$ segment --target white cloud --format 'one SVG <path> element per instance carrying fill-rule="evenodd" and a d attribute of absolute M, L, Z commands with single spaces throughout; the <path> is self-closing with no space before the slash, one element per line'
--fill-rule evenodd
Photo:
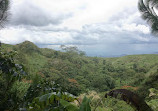
<path fill-rule="evenodd" d="M 23 27 L 24 28 L 20 27 L 10 27 L 0 31 L 0 41 L 4 42 L 5 43 L 9 43 L 14 44 L 25 41 L 26 40 L 32 41 L 32 42 L 40 44 L 63 44 L 71 42 L 73 42 L 73 38 L 71 37 L 69 32 L 60 32 L 62 31 L 58 32 L 58 31 L 56 32 L 38 31 L 30 29 L 27 29 Z"/>
<path fill-rule="evenodd" d="M 145 34 L 149 34 L 150 32 L 150 31 L 149 27 L 148 27 L 144 25 L 138 25 L 135 23 L 131 23 L 133 24 L 123 24 L 122 29 L 123 30 L 128 31 L 135 32 L 139 31 L 137 32 L 141 32 Z"/>
<path fill-rule="evenodd" d="M 105 22 L 109 19 L 114 15 L 121 12 L 123 9 L 128 7 L 129 9 L 137 6 L 137 0 L 110 0 L 61 0 L 30 0 L 32 1 L 24 0 L 14 0 L 12 4 L 11 10 L 12 14 L 12 22 L 14 23 L 23 24 L 21 23 L 36 25 L 44 25 L 44 21 L 45 21 L 45 25 L 49 23 L 56 24 L 64 22 L 61 25 L 61 27 L 67 27 L 73 29 L 80 29 L 86 24 L 91 24 L 96 23 Z"/>
<path fill-rule="evenodd" d="M 137 9 L 137 0 L 30 0 L 32 1 L 24 0 L 12 0 L 11 13 L 12 13 L 11 20 L 8 26 L 4 29 L 0 31 L 0 41 L 7 43 L 15 44 L 23 41 L 28 40 L 33 42 L 39 45 L 44 44 L 45 46 L 52 47 L 51 44 L 56 46 L 57 45 L 65 44 L 68 45 L 76 45 L 90 54 L 100 52 L 100 54 L 111 53 L 131 53 L 135 51 L 139 46 L 141 50 L 143 45 L 136 45 L 139 44 L 143 44 L 158 43 L 158 39 L 153 39 L 149 32 L 149 29 L 146 24 L 141 18 L 138 10 Z M 100 51 L 107 50 L 103 53 Z M 97 49 L 94 51 L 95 47 Z"/>
<path fill-rule="evenodd" d="M 66 20 L 63 24 L 65 26 L 74 29 L 80 29 L 86 24 L 92 24 L 104 22 L 108 21 L 112 16 L 118 13 L 121 13 L 124 9 L 128 7 L 129 9 L 132 8 L 137 5 L 137 0 L 116 0 L 118 1 L 114 0 L 81 0 L 85 6 L 86 8 L 83 10 L 79 10 L 75 12 L 74 11 L 74 16 Z"/>
<path fill-rule="evenodd" d="M 50 9 L 49 10 L 45 7 L 46 8 L 42 7 L 42 5 L 41 5 L 37 3 L 41 3 L 39 2 L 35 3 L 35 0 L 31 1 L 25 0 L 20 0 L 22 1 L 14 2 L 13 3 L 11 9 L 11 15 L 12 13 L 10 23 L 13 25 L 24 25 L 41 26 L 45 26 L 51 24 L 57 25 L 61 23 L 62 23 L 63 20 L 68 18 L 71 17 L 71 12 L 59 12 L 54 10 L 50 8 L 47 8 Z M 44 5 L 43 6 L 48 5 L 46 4 L 42 4 Z"/>

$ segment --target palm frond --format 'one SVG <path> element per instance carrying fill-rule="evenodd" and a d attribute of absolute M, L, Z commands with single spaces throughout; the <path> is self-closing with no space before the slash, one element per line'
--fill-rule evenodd
<path fill-rule="evenodd" d="M 139 0 L 138 4 L 138 8 L 141 13 L 143 19 L 147 21 L 151 28 L 152 33 L 157 35 L 158 33 L 158 17 L 156 12 L 155 11 L 158 7 L 158 0 Z"/>
<path fill-rule="evenodd" d="M 4 26 L 4 25 L 8 19 L 9 14 L 8 10 L 9 12 L 9 2 L 10 4 L 9 0 L 0 0 L 0 28 L 3 28 Z"/>

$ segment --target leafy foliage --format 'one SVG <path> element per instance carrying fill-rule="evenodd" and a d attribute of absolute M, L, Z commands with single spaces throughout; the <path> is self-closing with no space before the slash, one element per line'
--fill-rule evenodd
<path fill-rule="evenodd" d="M 39 111 L 48 110 L 46 111 L 54 110 L 58 110 L 65 109 L 65 107 L 61 106 L 60 102 L 60 100 L 62 104 L 69 104 L 64 101 L 66 101 L 71 102 L 75 100 L 76 98 L 71 95 L 72 94 L 57 92 L 59 93 L 55 92 L 51 92 L 53 93 L 50 93 L 43 95 L 40 97 L 38 97 L 34 98 L 34 99 L 31 104 L 29 104 L 28 110 L 31 111 L 35 111 L 33 110 Z M 72 109 L 72 106 L 68 105 L 66 105 L 66 108 L 71 107 Z"/>
<path fill-rule="evenodd" d="M 152 111 L 152 110 L 146 103 L 143 98 L 140 97 L 136 94 L 128 90 L 124 89 L 116 89 L 114 90 L 113 90 L 106 94 L 105 97 L 109 96 L 124 100 L 125 101 L 129 104 L 132 104 L 130 105 L 135 107 L 135 109 L 137 109 L 139 111 L 144 111 L 144 110 L 148 111 Z"/>
<path fill-rule="evenodd" d="M 85 97 L 84 96 L 81 106 L 80 104 L 80 108 L 79 111 L 91 111 L 90 103 L 90 99 L 88 99 Z"/>
<path fill-rule="evenodd" d="M 17 107 L 20 101 L 17 96 L 17 94 L 16 96 L 17 90 L 12 91 L 13 86 L 16 81 L 20 81 L 23 75 L 25 75 L 25 73 L 23 69 L 23 66 L 15 63 L 13 57 L 13 56 L 17 53 L 13 51 L 6 53 L 8 52 L 2 52 L 0 47 L 0 81 L 1 79 L 0 84 L 0 110 L 5 110 L 5 108 L 8 109 L 12 110 Z"/>
<path fill-rule="evenodd" d="M 35 98 L 31 104 L 29 105 L 28 110 L 29 111 L 35 111 L 33 110 L 40 111 L 44 111 L 42 110 L 51 111 L 61 111 L 59 110 L 68 111 L 91 111 L 90 101 L 91 100 L 86 97 L 85 96 L 80 106 L 79 107 L 74 104 L 73 104 L 69 102 L 73 102 L 73 101 L 78 99 L 74 97 L 70 94 L 66 93 L 51 93 L 43 95 L 40 97 Z"/>
<path fill-rule="evenodd" d="M 153 88 L 157 91 L 157 69 L 158 55 L 140 55 L 128 56 L 116 58 L 108 58 L 88 57 L 81 55 L 77 52 L 69 51 L 62 52 L 49 49 L 45 49 L 39 48 L 32 43 L 28 41 L 25 42 L 14 46 L 4 44 L 2 45 L 4 49 L 1 49 L 1 62 L 6 61 L 2 66 L 1 71 L 1 75 L 0 79 L 2 84 L 7 83 L 9 79 L 3 79 L 8 74 L 17 76 L 11 76 L 12 78 L 16 78 L 13 84 L 9 86 L 8 94 L 10 99 L 9 98 L 9 102 L 12 99 L 11 105 L 3 105 L 3 109 L 6 110 L 10 109 L 12 110 L 17 109 L 26 110 L 26 106 L 30 111 L 34 108 L 39 108 L 39 110 L 45 110 L 54 108 L 61 109 L 66 111 L 77 110 L 97 110 L 101 111 L 122 110 L 132 110 L 129 106 L 121 101 L 112 99 L 113 100 L 107 99 L 107 102 L 101 99 L 86 99 L 76 106 L 69 101 L 62 98 L 57 94 L 65 94 L 61 92 L 68 92 L 76 96 L 89 91 L 90 90 L 94 90 L 98 92 L 104 92 L 110 90 L 114 88 L 128 88 L 136 92 L 144 97 L 153 109 L 157 105 L 154 105 L 157 100 L 148 96 L 150 93 L 149 89 Z M 55 97 L 59 96 L 58 98 L 59 100 L 54 99 L 54 104 L 52 104 L 48 101 L 51 94 Z M 28 74 L 27 76 L 23 77 L 25 73 L 19 68 L 24 66 L 25 70 Z M 13 53 L 14 51 L 18 52 L 16 57 Z M 10 68 L 9 70 L 6 70 L 6 66 Z M 46 99 L 41 101 L 41 97 Z M 9 53 L 4 53 L 5 51 L 9 51 Z M 10 64 L 15 63 L 20 65 Z M 8 55 L 12 53 L 13 56 Z M 12 62 L 9 62 L 11 58 Z M 8 100 L 4 102 L 5 104 Z M 12 104 L 14 100 L 14 105 Z M 85 106 L 81 104 L 86 104 Z"/>

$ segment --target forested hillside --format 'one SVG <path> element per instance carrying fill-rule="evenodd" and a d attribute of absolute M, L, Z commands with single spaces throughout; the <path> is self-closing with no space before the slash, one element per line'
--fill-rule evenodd
<path fill-rule="evenodd" d="M 34 44 L 26 40 L 25 42 L 15 45 L 2 44 L 2 50 L 5 51 L 12 51 L 12 50 L 17 52 L 17 54 L 14 58 L 16 62 L 24 66 L 26 72 L 28 76 L 22 81 L 24 82 L 17 83 L 16 87 L 21 88 L 21 96 L 24 94 L 32 81 L 36 82 L 44 80 L 53 81 L 60 86 L 63 91 L 66 91 L 78 97 L 80 94 L 88 92 L 93 90 L 99 93 L 109 91 L 113 89 L 120 88 L 130 89 L 150 101 L 154 98 L 149 97 L 150 93 L 155 94 L 152 90 L 157 91 L 158 89 L 158 54 L 138 55 L 132 55 L 120 57 L 112 58 L 88 57 L 83 53 L 85 52 L 80 51 L 75 47 L 65 47 L 63 52 L 45 48 L 39 48 Z M 25 84 L 26 87 L 22 89 L 20 84 Z M 151 101 L 155 104 L 156 100 L 154 96 L 155 101 Z"/>

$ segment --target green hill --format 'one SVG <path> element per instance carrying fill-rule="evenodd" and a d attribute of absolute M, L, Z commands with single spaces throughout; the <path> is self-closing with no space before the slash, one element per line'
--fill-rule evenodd
<path fill-rule="evenodd" d="M 138 91 L 144 91 L 146 97 L 149 93 L 148 89 L 153 88 L 158 89 L 158 82 L 155 78 L 157 77 L 158 61 L 158 54 L 134 55 L 124 56 L 122 57 L 110 58 L 88 57 L 81 53 L 78 49 L 70 47 L 66 47 L 65 52 L 57 51 L 52 49 L 44 48 L 39 48 L 34 44 L 26 40 L 25 42 L 15 45 L 2 44 L 3 49 L 7 51 L 16 50 L 18 53 L 15 59 L 19 63 L 25 66 L 26 71 L 30 77 L 28 79 L 38 75 L 41 78 L 46 78 L 51 81 L 55 81 L 60 84 L 63 88 L 71 93 L 76 95 L 89 90 L 95 90 L 101 92 L 107 91 L 114 88 L 119 88 L 123 86 L 129 86 L 138 87 Z M 152 81 L 154 81 L 152 85 Z"/>

